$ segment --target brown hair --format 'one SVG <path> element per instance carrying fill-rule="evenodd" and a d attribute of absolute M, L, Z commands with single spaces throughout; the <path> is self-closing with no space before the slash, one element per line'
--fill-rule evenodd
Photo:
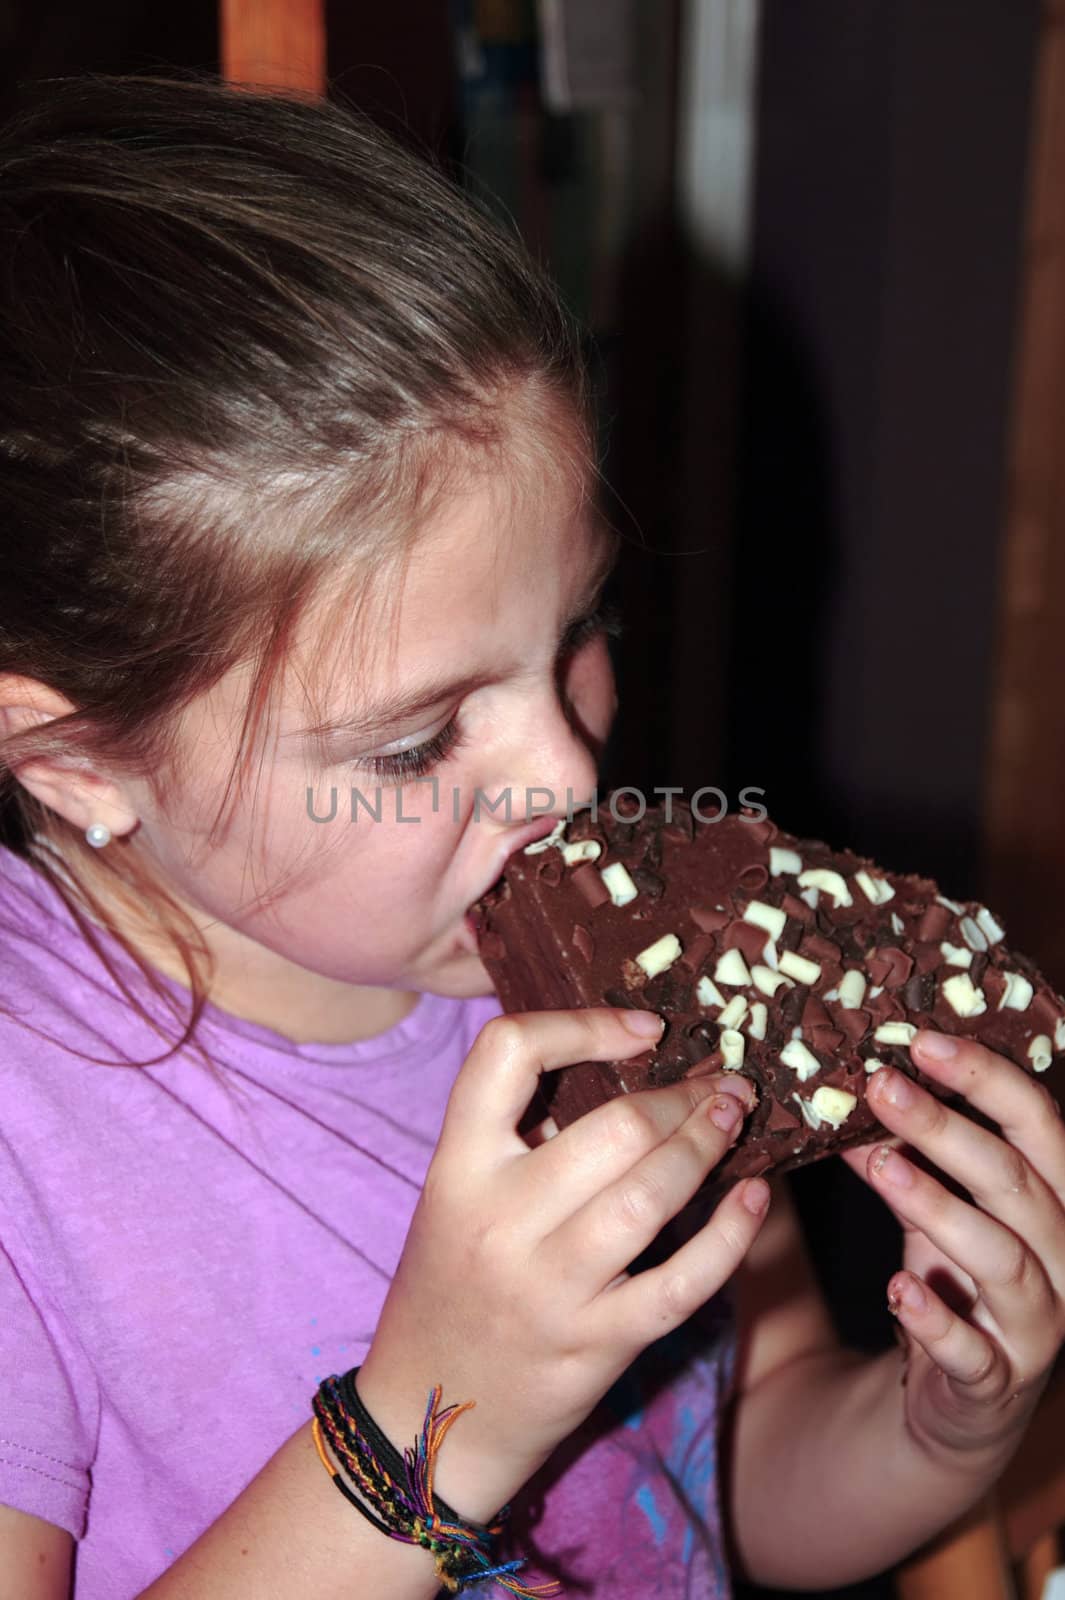
<path fill-rule="evenodd" d="M 239 752 L 210 837 L 241 794 L 250 753 L 297 626 L 309 603 L 353 559 L 381 568 L 412 538 L 418 515 L 463 450 L 499 448 L 516 411 L 548 430 L 550 414 L 577 413 L 586 454 L 592 425 L 579 337 L 550 283 L 513 235 L 438 170 L 350 109 L 300 96 L 245 92 L 204 80 L 93 77 L 49 84 L 47 101 L 0 136 L 0 246 L 3 252 L 2 373 L 0 377 L 0 671 L 43 682 L 76 708 L 0 744 L 0 838 L 50 879 L 125 995 L 167 1040 L 93 932 L 103 908 L 85 881 L 89 851 L 82 835 L 15 781 L 17 766 L 39 756 L 146 778 L 161 805 L 181 711 L 238 663 L 250 663 L 250 692 Z M 192 1039 L 206 998 L 207 953 L 192 926 L 134 849 L 117 846 L 92 859 L 122 903 L 150 907 L 186 969 L 193 1006 L 164 1058 Z M 168 988 L 132 945 L 117 935 L 143 978 L 180 1025 Z M 53 865 L 57 846 L 72 878 Z"/>

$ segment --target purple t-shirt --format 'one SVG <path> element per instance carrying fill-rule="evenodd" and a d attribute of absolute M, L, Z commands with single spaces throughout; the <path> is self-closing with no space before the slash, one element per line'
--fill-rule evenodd
<path fill-rule="evenodd" d="M 459 1001 L 424 995 L 404 1021 L 375 1038 L 349 1044 L 297 1044 L 272 1031 L 209 1006 L 199 1034 L 223 1083 L 188 1050 L 152 1067 L 94 1065 L 84 1055 L 139 1062 L 162 1052 L 161 1040 L 132 1010 L 49 883 L 21 857 L 0 848 L 0 1431 L 0 1501 L 69 1529 L 77 1542 L 75 1600 L 132 1600 L 194 1542 L 309 1416 L 311 1396 L 322 1376 L 357 1365 L 367 1351 L 441 1125 L 450 1086 L 482 1024 L 499 1009 L 494 999 Z M 560 1577 L 568 1593 L 622 1600 L 717 1600 L 730 1594 L 719 1520 L 717 1424 L 734 1372 L 734 1328 L 726 1289 L 680 1332 L 651 1347 L 514 1503 L 514 1548 L 532 1558 L 522 1578 Z"/>

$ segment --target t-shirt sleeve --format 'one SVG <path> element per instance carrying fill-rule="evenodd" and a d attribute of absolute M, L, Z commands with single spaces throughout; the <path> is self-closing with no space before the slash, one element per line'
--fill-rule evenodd
<path fill-rule="evenodd" d="M 80 1540 L 85 1531 L 91 1468 L 100 1417 L 96 1379 L 83 1354 L 0 1215 L 0 1434 L 0 1503 L 53 1522 Z"/>

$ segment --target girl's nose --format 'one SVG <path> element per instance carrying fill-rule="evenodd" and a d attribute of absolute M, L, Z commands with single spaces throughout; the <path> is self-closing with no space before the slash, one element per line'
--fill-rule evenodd
<path fill-rule="evenodd" d="M 590 799 L 595 789 L 597 776 L 597 755 L 586 732 L 555 696 L 547 696 L 530 707 L 528 715 L 508 739 L 498 758 L 499 789 L 510 787 L 510 817 L 520 826 L 536 816 L 563 815 L 578 809 Z"/>

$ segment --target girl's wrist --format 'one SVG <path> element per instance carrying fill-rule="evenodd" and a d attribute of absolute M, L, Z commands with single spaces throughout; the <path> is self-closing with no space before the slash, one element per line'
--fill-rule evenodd
<path fill-rule="evenodd" d="M 434 1493 L 470 1522 L 486 1523 L 521 1489 L 546 1458 L 505 1452 L 489 1435 L 475 1408 L 455 1419 L 439 1449 L 434 1468 Z M 400 1455 L 412 1447 L 420 1434 L 425 1416 L 427 1398 L 438 1377 L 429 1373 L 419 1386 L 411 1376 L 387 1371 L 369 1355 L 357 1376 L 358 1396 L 376 1424 Z M 444 1391 L 443 1404 L 460 1403 L 477 1397 Z"/>

